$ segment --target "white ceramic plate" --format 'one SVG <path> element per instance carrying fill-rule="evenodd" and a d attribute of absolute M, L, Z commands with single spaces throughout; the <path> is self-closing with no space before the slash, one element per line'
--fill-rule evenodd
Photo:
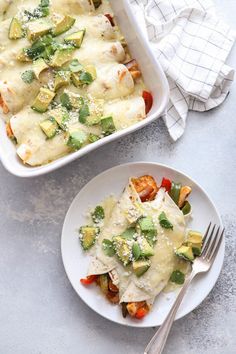
<path fill-rule="evenodd" d="M 210 221 L 222 226 L 222 222 L 216 209 L 209 197 L 197 183 L 183 173 L 166 166 L 154 163 L 145 163 L 141 162 L 122 165 L 112 168 L 100 174 L 90 181 L 77 195 L 71 205 L 68 211 L 63 225 L 61 247 L 64 266 L 69 279 L 76 292 L 88 306 L 102 316 L 117 323 L 135 327 L 151 327 L 160 325 L 166 316 L 176 296 L 176 292 L 167 294 L 160 294 L 156 300 L 152 311 L 141 321 L 122 317 L 120 306 L 111 305 L 101 293 L 99 288 L 94 285 L 87 287 L 80 284 L 80 278 L 86 277 L 90 257 L 85 255 L 82 251 L 78 238 L 78 228 L 85 223 L 85 215 L 89 207 L 95 206 L 112 193 L 119 196 L 123 189 L 127 183 L 130 176 L 140 176 L 146 174 L 150 174 L 160 183 L 163 176 L 192 187 L 192 193 L 189 199 L 193 209 L 193 219 L 190 225 L 191 228 L 204 232 Z M 177 314 L 176 319 L 183 317 L 197 307 L 209 293 L 215 284 L 220 273 L 222 267 L 224 256 L 224 242 L 223 242 L 215 262 L 211 269 L 207 274 L 199 275 L 192 283 Z"/>

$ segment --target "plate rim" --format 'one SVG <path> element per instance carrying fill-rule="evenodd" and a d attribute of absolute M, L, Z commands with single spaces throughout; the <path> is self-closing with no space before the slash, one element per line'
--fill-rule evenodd
<path fill-rule="evenodd" d="M 183 175 L 192 181 L 201 191 L 207 198 L 215 212 L 220 222 L 220 227 L 223 228 L 223 224 L 222 219 L 216 207 L 208 193 L 204 189 L 203 187 L 187 174 L 176 168 L 165 164 L 156 162 L 140 161 L 134 162 L 129 162 L 117 165 L 107 169 L 96 175 L 92 178 L 85 184 L 83 186 L 75 196 L 72 201 L 65 215 L 62 228 L 61 235 L 61 256 L 65 272 L 70 283 L 72 287 L 75 292 L 84 303 L 93 311 L 102 317 L 118 325 L 135 328 L 151 328 L 160 326 L 160 324 L 156 325 L 145 324 L 141 322 L 137 325 L 137 323 L 120 322 L 103 314 L 99 312 L 95 309 L 90 306 L 80 295 L 75 288 L 72 282 L 68 271 L 67 270 L 64 257 L 63 256 L 64 231 L 66 222 L 69 217 L 70 211 L 76 199 L 81 192 L 86 188 L 88 184 L 93 182 L 93 180 L 114 170 L 128 166 L 141 165 L 150 165 L 158 167 L 163 167 L 168 169 L 176 173 L 176 172 Z M 180 315 L 177 311 L 177 314 L 174 321 L 178 320 L 184 317 L 196 309 L 207 297 L 213 289 L 221 273 L 224 261 L 225 253 L 225 234 L 223 240 L 221 247 L 223 252 L 223 256 L 216 275 L 212 285 L 207 292 L 204 298 L 200 299 L 194 307 L 190 310 L 185 311 L 183 309 Z"/>

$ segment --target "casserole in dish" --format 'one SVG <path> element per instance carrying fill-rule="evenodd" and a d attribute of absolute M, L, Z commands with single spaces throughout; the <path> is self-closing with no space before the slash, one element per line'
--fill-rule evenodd
<path fill-rule="evenodd" d="M 42 166 L 36 167 L 25 166 L 16 155 L 14 145 L 8 140 L 5 130 L 5 125 L 1 120 L 1 127 L 2 143 L 0 147 L 0 153 L 3 164 L 13 174 L 24 177 L 37 175 L 49 172 L 65 164 L 105 143 L 137 129 L 152 121 L 162 113 L 168 100 L 168 87 L 165 76 L 153 56 L 134 19 L 129 5 L 125 2 L 110 1 L 117 22 L 128 44 L 131 57 L 136 59 L 142 72 L 145 84 L 152 93 L 154 101 L 153 106 L 146 119 L 140 120 L 145 117 L 145 107 L 141 91 L 146 89 L 142 82 L 134 85 L 133 74 L 127 66 L 118 63 L 120 58 L 116 58 L 115 63 L 109 62 L 109 66 L 99 67 L 95 73 L 97 79 L 90 81 L 93 74 L 93 65 L 86 69 L 82 68 L 79 79 L 90 70 L 89 81 L 87 91 L 92 97 L 96 97 L 97 101 L 105 100 L 104 110 L 102 118 L 103 123 L 107 123 L 103 119 L 113 116 L 116 130 L 112 129 L 112 135 L 103 134 L 103 138 L 81 148 L 82 149 Z M 43 114 L 45 110 L 37 94 L 40 87 L 36 79 L 30 85 L 30 90 L 26 85 L 22 85 L 22 77 L 24 73 L 28 74 L 31 70 L 26 70 L 18 79 L 13 71 L 11 80 L 19 81 L 13 88 L 4 86 L 3 81 L 1 89 L 2 98 L 6 101 L 12 112 L 11 125 L 13 133 L 17 140 L 18 154 L 24 162 L 32 166 L 41 165 L 57 158 L 69 152 L 71 147 L 77 144 L 73 135 L 67 132 L 63 133 L 63 128 L 56 117 L 56 122 L 45 118 Z M 90 17 L 94 22 L 99 18 L 99 23 L 90 25 L 97 28 L 94 33 L 88 30 L 88 36 L 92 34 L 94 45 L 90 47 L 90 51 L 95 51 L 96 37 L 101 27 L 102 36 L 108 36 L 108 42 L 104 41 L 104 48 L 103 53 L 107 53 L 105 46 L 109 46 L 111 26 L 109 21 L 104 21 L 104 15 Z M 28 23 L 32 26 L 27 25 L 27 36 L 37 36 L 37 30 L 35 33 L 34 22 L 41 21 L 41 19 Z M 106 92 L 101 91 L 103 82 L 98 80 L 101 76 L 106 78 L 111 89 Z M 37 130 L 34 140 L 30 137 L 26 142 L 22 137 L 29 128 L 33 132 Z M 31 154 L 30 147 L 36 145 L 40 138 L 44 143 L 41 149 L 36 149 L 37 153 Z M 121 118 L 123 109 L 123 116 L 130 110 L 132 116 L 128 125 L 124 123 Z M 126 78 L 123 85 L 117 85 L 117 76 L 124 72 Z M 18 86 L 19 94 L 13 100 L 5 90 L 15 91 Z M 83 63 L 83 56 L 87 58 L 82 46 L 80 53 L 79 61 L 76 65 Z M 100 131 L 96 131 L 96 124 L 87 133 L 91 135 L 100 135 Z M 115 55 L 123 55 L 118 41 Z M 60 140 L 65 134 L 68 144 L 61 144 Z M 57 113 L 58 106 L 50 108 L 49 112 Z M 69 30 L 67 37 L 73 37 L 75 31 Z M 73 66 L 72 74 L 75 78 L 75 87 L 77 74 Z M 79 38 L 68 38 L 68 42 L 73 42 Z M 47 88 L 46 95 L 53 93 Z M 72 49 L 63 47 L 62 50 L 67 51 Z M 122 108 L 120 102 L 115 100 L 121 97 Z M 65 90 L 61 96 L 68 96 Z M 61 130 L 60 134 L 56 134 L 57 129 Z M 57 60 L 52 66 L 58 66 Z M 122 112 L 116 117 L 116 111 Z M 68 107 L 63 103 L 63 110 Z M 33 143 L 27 146 L 28 140 Z M 83 21 L 83 14 L 79 19 Z M 140 119 L 133 119 L 134 115 Z M 87 65 L 89 60 L 84 60 Z M 43 58 L 37 58 L 39 62 Z M 137 113 L 131 112 L 137 109 Z M 56 132 L 51 131 L 52 127 Z M 28 81 L 28 76 L 24 77 Z M 31 155 L 30 159 L 27 154 Z"/>

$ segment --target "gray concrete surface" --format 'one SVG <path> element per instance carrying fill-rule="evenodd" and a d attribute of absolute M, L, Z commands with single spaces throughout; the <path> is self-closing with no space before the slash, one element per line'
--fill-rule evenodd
<path fill-rule="evenodd" d="M 196 179 L 209 193 L 221 213 L 226 229 L 226 253 L 224 267 L 216 286 L 202 304 L 190 314 L 175 323 L 165 350 L 165 354 L 216 354 L 236 354 L 236 297 L 235 293 L 236 275 L 235 257 L 236 221 L 236 119 L 235 114 L 236 86 L 235 82 L 226 102 L 219 108 L 203 114 L 191 113 L 184 137 L 175 144 L 171 141 L 161 120 L 117 142 L 107 145 L 76 162 L 49 175 L 29 180 L 20 179 L 10 175 L 0 166 L 0 354 L 135 354 L 142 353 L 145 345 L 154 333 L 154 329 L 138 329 L 127 328 L 111 323 L 91 311 L 78 297 L 70 285 L 63 268 L 60 251 L 60 233 L 65 214 L 72 200 L 84 184 L 99 173 L 112 166 L 131 161 L 154 161 L 168 164 L 181 170 Z M 234 25 L 236 9 L 236 0 L 217 0 L 217 4 L 224 17 Z M 236 47 L 228 60 L 235 65 Z"/>

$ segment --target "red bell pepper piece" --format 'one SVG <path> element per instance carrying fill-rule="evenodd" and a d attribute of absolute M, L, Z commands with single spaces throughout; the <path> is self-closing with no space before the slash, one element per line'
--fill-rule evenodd
<path fill-rule="evenodd" d="M 151 93 L 147 91 L 143 91 L 142 96 L 145 102 L 146 112 L 146 114 L 148 114 L 152 107 L 153 103 L 153 97 Z"/>
<path fill-rule="evenodd" d="M 113 17 L 111 14 L 105 14 L 105 15 L 111 24 L 112 27 L 116 26 L 115 25 Z"/>
<path fill-rule="evenodd" d="M 85 278 L 80 279 L 80 282 L 84 285 L 89 285 L 96 281 L 96 280 L 98 277 L 98 275 L 91 275 L 89 276 L 88 276 Z"/>
<path fill-rule="evenodd" d="M 141 319 L 146 316 L 149 311 L 147 307 L 142 307 L 138 309 L 135 315 L 136 320 L 137 319 Z"/>
<path fill-rule="evenodd" d="M 161 187 L 166 189 L 166 190 L 168 193 L 171 189 L 172 182 L 168 179 L 164 178 L 162 180 Z"/>

